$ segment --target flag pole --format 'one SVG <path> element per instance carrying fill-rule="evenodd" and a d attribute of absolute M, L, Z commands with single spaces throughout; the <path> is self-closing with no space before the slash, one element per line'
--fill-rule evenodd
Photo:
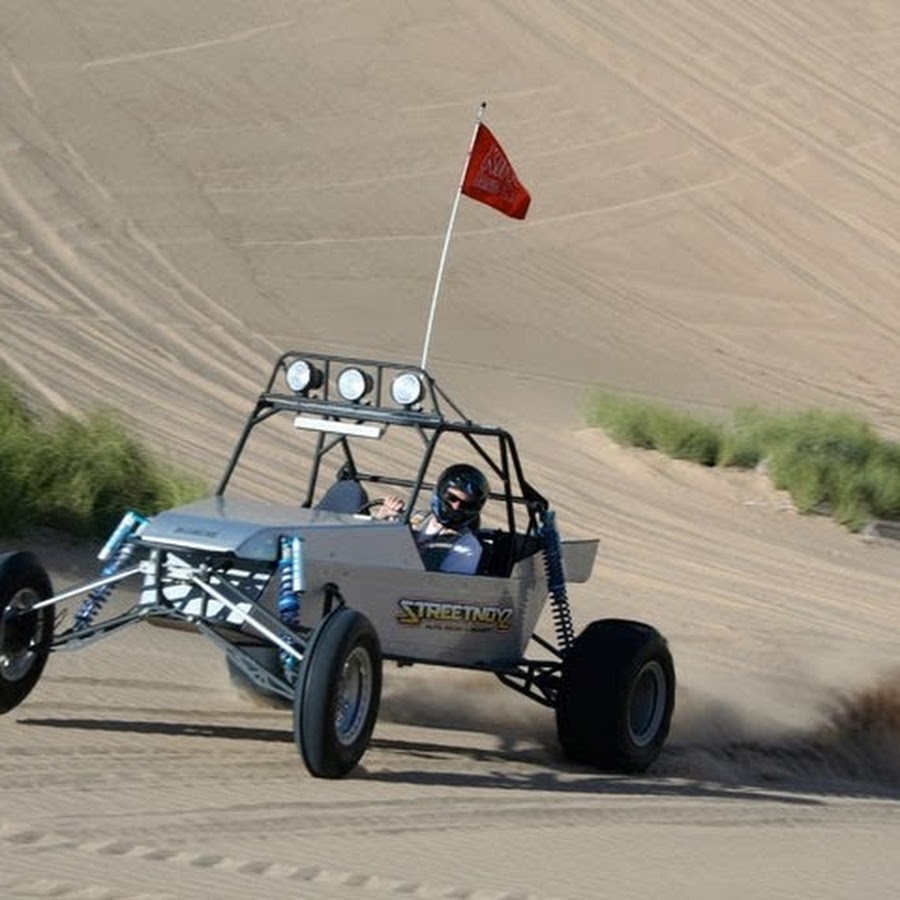
<path fill-rule="evenodd" d="M 425 369 L 428 355 L 438 297 L 445 265 L 448 254 L 450 240 L 462 193 L 462 188 L 468 168 L 469 162 L 475 143 L 486 105 L 486 102 L 482 102 L 479 107 L 470 143 L 454 200 L 448 225 L 444 239 L 443 246 L 432 296 L 421 361 L 421 368 Z"/>

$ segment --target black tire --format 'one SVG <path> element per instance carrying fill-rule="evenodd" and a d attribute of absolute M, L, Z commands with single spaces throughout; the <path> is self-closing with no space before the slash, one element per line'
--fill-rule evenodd
<path fill-rule="evenodd" d="M 49 654 L 53 638 L 54 610 L 50 605 L 32 613 L 31 605 L 54 595 L 48 574 L 33 554 L 25 551 L 10 554 L 0 559 L 0 714 L 8 712 L 20 704 L 32 690 L 40 677 Z"/>
<path fill-rule="evenodd" d="M 564 753 L 570 759 L 602 770 L 635 773 L 642 772 L 657 758 L 667 737 L 674 707 L 675 675 L 671 654 L 664 638 L 651 626 L 638 622 L 610 619 L 593 622 L 578 637 L 564 658 L 556 708 L 557 732 Z"/>
<path fill-rule="evenodd" d="M 377 716 L 381 693 L 382 667 L 380 645 L 376 632 L 367 618 L 357 611 L 341 607 L 322 621 L 313 634 L 302 661 L 296 686 L 294 709 L 294 737 L 299 751 L 310 773 L 317 777 L 342 778 L 355 767 L 367 749 Z"/>

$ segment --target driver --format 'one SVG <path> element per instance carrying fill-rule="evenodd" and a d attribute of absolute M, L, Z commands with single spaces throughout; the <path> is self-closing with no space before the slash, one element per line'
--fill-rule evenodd
<path fill-rule="evenodd" d="M 476 468 L 468 464 L 453 464 L 442 472 L 435 486 L 429 512 L 415 512 L 410 519 L 417 545 L 426 568 L 447 573 L 475 574 L 483 551 L 476 533 L 480 513 L 490 493 L 487 478 Z M 391 518 L 400 515 L 405 507 L 401 497 L 389 496 L 375 514 L 375 518 Z"/>

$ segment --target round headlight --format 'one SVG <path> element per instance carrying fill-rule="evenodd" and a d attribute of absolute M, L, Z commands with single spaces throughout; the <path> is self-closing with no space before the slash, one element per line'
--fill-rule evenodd
<path fill-rule="evenodd" d="M 294 392 L 304 394 L 321 386 L 322 380 L 322 372 L 304 359 L 295 359 L 288 367 L 286 371 L 286 381 L 290 389 Z"/>
<path fill-rule="evenodd" d="M 372 388 L 373 382 L 369 374 L 358 368 L 352 367 L 343 370 L 338 377 L 337 384 L 338 391 L 345 400 L 352 402 L 357 402 L 367 395 Z"/>
<path fill-rule="evenodd" d="M 416 372 L 409 371 L 401 373 L 394 378 L 391 387 L 391 396 L 396 404 L 406 407 L 413 406 L 421 400 L 424 394 L 424 387 L 420 377 Z"/>

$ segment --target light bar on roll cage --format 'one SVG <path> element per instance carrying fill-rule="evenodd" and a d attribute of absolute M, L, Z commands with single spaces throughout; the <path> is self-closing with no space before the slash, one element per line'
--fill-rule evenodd
<path fill-rule="evenodd" d="M 464 420 L 462 413 L 435 384 L 427 372 L 407 362 L 387 362 L 357 357 L 319 354 L 315 351 L 294 350 L 283 353 L 274 369 L 265 392 L 278 405 L 283 404 L 302 416 L 323 418 L 335 421 L 350 419 L 357 421 L 405 422 L 410 415 L 420 422 L 444 420 L 444 403 Z M 331 427 L 322 426 L 319 431 L 334 431 Z M 297 426 L 312 429 L 309 425 Z"/>
<path fill-rule="evenodd" d="M 371 375 L 359 367 L 353 366 L 342 369 L 337 380 L 337 390 L 341 397 L 349 402 L 358 403 L 371 392 L 374 383 Z"/>
<path fill-rule="evenodd" d="M 324 380 L 322 370 L 305 359 L 299 358 L 292 361 L 287 367 L 285 373 L 285 379 L 291 391 L 305 396 L 312 390 L 320 388 Z"/>
<path fill-rule="evenodd" d="M 424 385 L 420 376 L 412 371 L 403 371 L 395 377 L 391 385 L 391 396 L 395 403 L 406 408 L 413 407 L 421 401 L 424 395 Z"/>

